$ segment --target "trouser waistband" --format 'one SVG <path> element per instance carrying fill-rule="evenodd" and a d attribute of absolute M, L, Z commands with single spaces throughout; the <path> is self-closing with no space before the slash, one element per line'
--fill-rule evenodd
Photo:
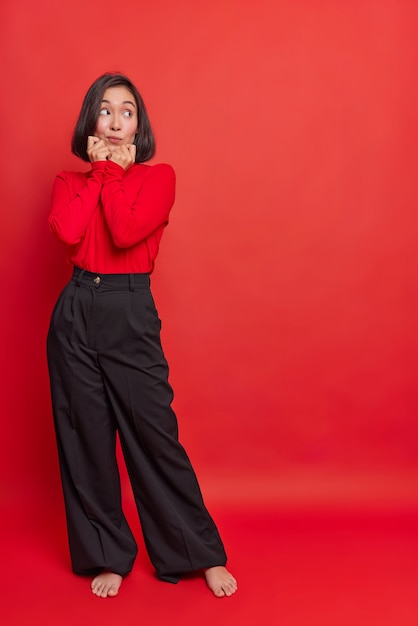
<path fill-rule="evenodd" d="M 117 274 L 101 273 L 96 273 L 84 270 L 76 266 L 75 265 L 72 280 L 78 284 L 97 288 L 104 287 L 111 289 L 124 290 L 122 289 L 132 290 L 135 288 L 148 288 L 150 285 L 150 277 L 149 273 L 121 273 Z"/>

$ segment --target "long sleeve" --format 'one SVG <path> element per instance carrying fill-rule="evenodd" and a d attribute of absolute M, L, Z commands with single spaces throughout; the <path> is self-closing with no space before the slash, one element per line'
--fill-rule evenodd
<path fill-rule="evenodd" d="M 57 175 L 52 192 L 52 207 L 48 221 L 50 228 L 59 240 L 66 244 L 73 245 L 80 242 L 99 204 L 100 197 L 106 165 L 106 161 L 99 161 L 92 164 L 92 171 L 88 177 L 80 173 L 85 180 L 79 190 L 74 194 L 74 190 L 70 188 L 70 181 L 68 173 L 63 172 Z"/>
<path fill-rule="evenodd" d="M 173 168 L 165 163 L 149 167 L 145 176 L 137 177 L 134 170 L 125 172 L 118 164 L 108 162 L 105 172 L 101 194 L 104 216 L 114 244 L 120 248 L 128 248 L 140 242 L 168 223 L 168 216 L 175 199 L 175 174 Z"/>

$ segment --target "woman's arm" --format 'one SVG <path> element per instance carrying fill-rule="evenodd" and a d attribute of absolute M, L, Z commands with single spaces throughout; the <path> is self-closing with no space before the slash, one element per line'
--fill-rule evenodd
<path fill-rule="evenodd" d="M 165 163 L 149 167 L 146 177 L 138 183 L 138 192 L 126 194 L 125 186 L 135 184 L 138 180 L 133 176 L 124 178 L 124 169 L 118 164 L 108 161 L 101 194 L 102 201 L 105 218 L 113 240 L 116 246 L 126 248 L 134 245 L 144 239 L 160 227 L 167 224 L 170 210 L 174 202 L 175 194 L 175 174 L 173 168 Z"/>
<path fill-rule="evenodd" d="M 52 207 L 48 221 L 50 228 L 60 241 L 69 245 L 77 244 L 81 240 L 90 221 L 99 204 L 100 197 L 106 165 L 106 161 L 92 162 L 92 171 L 85 184 L 75 195 L 70 190 L 66 173 L 61 173 L 56 177 L 52 195 Z"/>

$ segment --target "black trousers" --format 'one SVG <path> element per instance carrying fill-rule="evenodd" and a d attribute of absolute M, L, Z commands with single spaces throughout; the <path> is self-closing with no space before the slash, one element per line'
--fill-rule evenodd
<path fill-rule="evenodd" d="M 159 578 L 176 583 L 181 574 L 226 563 L 226 555 L 217 529 L 204 504 L 196 477 L 187 455 L 178 438 L 177 419 L 171 407 L 173 393 L 168 381 L 168 368 L 160 342 L 160 323 L 151 292 L 149 274 L 95 274 L 75 268 L 73 277 L 60 295 L 53 311 L 47 342 L 47 348 L 53 410 L 66 512 L 69 541 L 73 570 L 79 574 L 92 574 L 105 568 L 124 576 L 131 570 L 137 551 L 137 545 L 122 511 L 120 482 L 115 449 L 118 432 L 138 511 L 147 551 Z"/>

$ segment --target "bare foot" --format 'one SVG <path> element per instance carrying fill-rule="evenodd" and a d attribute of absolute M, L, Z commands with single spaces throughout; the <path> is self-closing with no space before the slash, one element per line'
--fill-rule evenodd
<path fill-rule="evenodd" d="M 206 583 L 216 597 L 231 596 L 237 591 L 237 582 L 233 576 L 228 571 L 224 566 L 217 566 L 205 570 Z"/>
<path fill-rule="evenodd" d="M 122 582 L 122 577 L 119 575 L 112 572 L 103 572 L 93 579 L 91 586 L 92 593 L 99 597 L 104 598 L 109 597 L 113 597 L 117 595 Z"/>

